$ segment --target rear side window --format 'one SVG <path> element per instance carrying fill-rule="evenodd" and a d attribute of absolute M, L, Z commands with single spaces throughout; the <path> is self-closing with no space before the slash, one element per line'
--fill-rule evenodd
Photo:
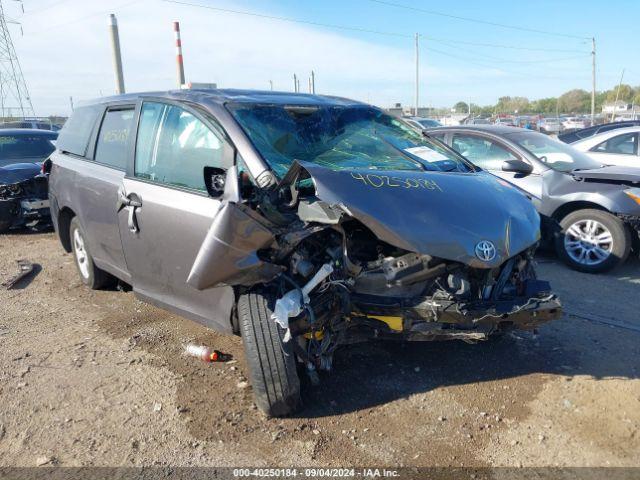
<path fill-rule="evenodd" d="M 62 151 L 81 156 L 85 156 L 93 128 L 100 112 L 100 108 L 95 106 L 88 106 L 76 108 L 71 116 L 66 122 L 60 133 L 57 143 L 58 148 Z"/>
<path fill-rule="evenodd" d="M 128 108 L 126 109 L 108 110 L 105 115 L 99 133 L 95 156 L 95 161 L 125 171 L 129 152 L 129 139 L 132 129 L 134 117 L 134 108 Z"/>

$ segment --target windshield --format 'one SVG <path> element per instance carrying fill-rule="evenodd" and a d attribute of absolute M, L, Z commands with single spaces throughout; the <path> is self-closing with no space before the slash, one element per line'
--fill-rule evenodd
<path fill-rule="evenodd" d="M 547 166 L 555 170 L 563 172 L 570 172 L 576 170 L 592 169 L 602 167 L 602 164 L 592 159 L 585 154 L 568 145 L 552 139 L 545 135 L 533 132 L 518 132 L 505 135 L 510 139 L 522 147 L 528 150 Z"/>
<path fill-rule="evenodd" d="M 50 140 L 40 135 L 0 135 L 0 166 L 5 166 L 15 162 L 15 160 L 22 159 L 44 159 L 56 149 Z"/>
<path fill-rule="evenodd" d="M 441 126 L 441 124 L 437 121 L 429 119 L 424 119 L 417 121 L 424 127 L 434 127 Z"/>
<path fill-rule="evenodd" d="M 295 160 L 310 162 L 335 170 L 348 169 L 435 171 L 449 171 L 468 172 L 473 169 L 462 157 L 424 136 L 400 120 L 369 106 L 349 106 L 283 105 L 238 103 L 226 105 L 232 114 L 247 134 L 261 155 L 279 177 L 283 176 Z"/>

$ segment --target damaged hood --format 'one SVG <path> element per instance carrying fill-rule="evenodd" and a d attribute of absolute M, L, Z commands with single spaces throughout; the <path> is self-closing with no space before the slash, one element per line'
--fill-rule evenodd
<path fill-rule="evenodd" d="M 21 163 L 15 163 L 4 166 L 0 166 L 0 184 L 11 184 L 21 182 L 32 178 L 40 174 L 40 165 L 33 163 L 23 162 Z"/>
<path fill-rule="evenodd" d="M 291 171 L 302 168 L 308 172 L 315 184 L 317 198 L 341 210 L 366 225 L 381 240 L 409 251 L 460 262 L 478 268 L 491 268 L 499 266 L 508 258 L 535 244 L 540 239 L 540 221 L 538 213 L 527 198 L 507 183 L 485 172 L 468 173 L 419 171 L 333 170 L 313 164 L 301 162 L 293 165 Z M 478 243 L 489 240 L 495 247 L 495 257 L 482 261 L 476 254 Z M 288 173 L 283 182 L 292 177 Z"/>
<path fill-rule="evenodd" d="M 640 183 L 640 168 L 621 166 L 606 166 L 601 168 L 584 170 L 577 170 L 570 173 L 575 177 L 581 179 L 603 181 L 609 181 L 612 183 Z"/>

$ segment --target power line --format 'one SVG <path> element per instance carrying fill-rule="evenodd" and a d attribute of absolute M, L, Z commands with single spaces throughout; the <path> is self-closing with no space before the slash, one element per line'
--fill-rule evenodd
<path fill-rule="evenodd" d="M 533 78 L 531 74 L 521 71 L 507 70 L 501 67 L 480 62 L 477 61 L 477 59 L 451 53 L 429 47 L 425 47 L 426 50 L 446 57 L 462 60 L 466 63 L 479 66 L 504 73 L 509 74 L 531 78 Z M 551 76 L 535 74 L 536 79 L 558 80 L 562 80 L 568 77 Z M 572 78 L 574 78 L 575 74 L 572 74 Z"/>
<path fill-rule="evenodd" d="M 32 32 L 27 31 L 26 33 L 32 36 L 37 36 L 55 29 L 77 23 L 96 16 L 103 15 L 129 7 L 144 0 L 132 0 L 132 1 L 113 7 L 108 10 L 99 11 L 70 21 L 54 25 L 48 28 L 43 30 L 39 30 Z"/>
<path fill-rule="evenodd" d="M 424 36 L 423 37 L 434 41 L 454 43 L 465 45 L 483 47 L 497 48 L 518 50 L 546 52 L 563 53 L 590 53 L 582 50 L 572 49 L 541 48 L 533 47 L 524 47 L 520 46 L 473 42 L 464 41 L 452 39 L 443 39 L 434 37 Z"/>
<path fill-rule="evenodd" d="M 390 36 L 409 38 L 414 37 L 411 35 L 394 32 L 367 29 L 358 27 L 353 27 L 334 24 L 328 24 L 312 21 L 262 14 L 251 12 L 235 10 L 198 4 L 191 3 L 175 0 L 162 0 L 168 3 L 172 3 L 187 6 L 196 7 L 223 12 L 269 19 L 295 23 L 305 24 L 359 32 L 376 34 Z"/>
<path fill-rule="evenodd" d="M 51 9 L 69 1 L 71 0 L 60 0 L 41 8 L 24 13 L 22 16 L 27 16 L 36 15 Z"/>
<path fill-rule="evenodd" d="M 329 24 L 320 22 L 303 20 L 294 18 L 270 15 L 238 10 L 230 9 L 199 4 L 178 0 L 162 0 L 165 2 L 217 11 L 266 19 L 318 26 L 337 29 L 360 32 L 405 38 L 412 38 L 412 35 L 397 32 L 383 31 L 336 24 Z M 463 60 L 468 63 L 510 74 L 531 77 L 531 74 L 523 72 L 510 71 L 491 65 L 484 64 L 470 58 L 456 55 L 429 47 L 425 50 L 452 58 Z M 544 76 L 536 75 L 537 78 L 554 79 L 559 79 L 563 77 Z M 531 61 L 531 63 L 545 63 L 545 60 Z M 437 40 L 432 37 L 420 35 L 424 38 L 431 40 Z M 554 59 L 550 61 L 565 61 L 568 59 L 564 58 L 562 59 Z M 525 61 L 512 61 L 515 63 L 528 63 Z M 509 60 L 499 59 L 502 61 L 509 62 Z M 468 44 L 472 42 L 464 42 Z"/>
<path fill-rule="evenodd" d="M 325 23 L 305 20 L 288 17 L 276 16 L 232 9 L 217 7 L 177 0 L 162 0 L 165 2 L 223 12 L 260 18 L 318 26 L 336 29 L 389 36 L 404 38 L 413 38 L 413 35 L 398 32 L 384 31 L 359 27 Z M 501 48 L 521 50 L 552 52 L 579 53 L 588 53 L 580 50 L 551 49 L 543 48 L 523 47 L 508 45 L 490 44 L 460 41 L 451 39 L 441 39 L 421 34 L 420 36 L 426 39 L 435 41 L 457 43 L 475 46 Z"/>
<path fill-rule="evenodd" d="M 427 14 L 445 17 L 463 21 L 471 22 L 509 29 L 523 31 L 540 34 L 585 40 L 590 40 L 590 37 L 567 34 L 535 29 L 526 27 L 505 24 L 455 15 L 445 13 L 396 3 L 384 0 L 368 0 L 368 1 L 379 4 L 410 10 Z"/>
<path fill-rule="evenodd" d="M 453 45 L 448 42 L 440 40 L 430 39 L 433 41 L 441 44 L 447 47 L 465 51 L 473 54 L 479 56 L 486 58 L 495 62 L 515 64 L 532 64 L 547 63 L 567 61 L 581 59 L 591 55 L 590 53 L 582 52 L 584 55 L 568 57 L 532 60 L 513 60 L 505 59 L 477 52 L 471 52 L 465 48 Z"/>

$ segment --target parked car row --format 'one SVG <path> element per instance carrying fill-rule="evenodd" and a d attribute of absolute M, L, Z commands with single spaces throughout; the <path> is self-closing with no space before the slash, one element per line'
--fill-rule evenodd
<path fill-rule="evenodd" d="M 429 135 L 440 140 L 480 167 L 522 189 L 532 200 L 543 220 L 542 227 L 543 239 L 554 245 L 558 256 L 574 269 L 594 273 L 608 270 L 625 261 L 640 231 L 640 169 L 636 167 L 608 166 L 607 158 L 609 154 L 596 152 L 595 159 L 574 148 L 540 133 L 509 127 L 447 127 L 429 130 Z M 637 131 L 627 134 L 615 145 L 624 144 L 623 149 L 628 150 L 628 135 L 634 136 L 634 154 L 637 158 Z M 604 146 L 609 144 L 610 140 L 604 140 Z"/>

